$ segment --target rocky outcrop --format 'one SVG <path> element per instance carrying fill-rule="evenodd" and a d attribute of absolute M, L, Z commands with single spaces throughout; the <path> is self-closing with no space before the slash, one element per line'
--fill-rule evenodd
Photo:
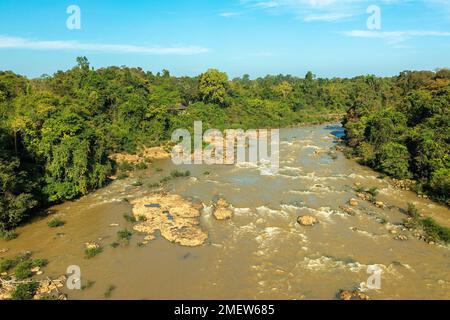
<path fill-rule="evenodd" d="M 356 211 L 352 208 L 348 206 L 342 205 L 341 207 L 340 205 L 340 209 L 349 215 L 353 216 L 356 215 Z"/>
<path fill-rule="evenodd" d="M 191 247 L 202 245 L 206 241 L 208 234 L 201 229 L 199 220 L 200 214 L 200 207 L 185 199 L 179 195 L 162 193 L 160 194 L 154 194 L 132 201 L 133 209 L 133 213 L 135 217 L 140 217 L 144 216 L 147 220 L 141 222 L 134 226 L 135 231 L 149 234 L 144 240 L 149 241 L 154 240 L 156 231 L 160 231 L 162 237 L 174 243 Z M 150 206 L 153 204 L 157 204 L 157 206 Z"/>
<path fill-rule="evenodd" d="M 136 165 L 143 162 L 149 162 L 155 160 L 169 159 L 171 154 L 161 147 L 154 147 L 152 148 L 146 148 L 139 154 L 133 154 L 135 155 L 130 154 L 118 153 L 111 156 L 111 160 L 112 159 L 119 163 L 127 162 L 131 164 Z"/>
<path fill-rule="evenodd" d="M 214 204 L 214 210 L 213 214 L 216 219 L 219 220 L 227 220 L 232 218 L 233 216 L 233 211 L 231 206 L 225 199 L 221 198 Z"/>

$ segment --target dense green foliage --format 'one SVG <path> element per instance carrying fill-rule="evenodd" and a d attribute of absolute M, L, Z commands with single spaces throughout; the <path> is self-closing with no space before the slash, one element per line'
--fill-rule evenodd
<path fill-rule="evenodd" d="M 365 90 L 356 92 L 344 121 L 348 146 L 354 147 L 353 154 L 361 159 L 363 163 L 369 165 L 382 172 L 399 179 L 412 178 L 418 181 L 418 191 L 427 192 L 435 198 L 448 203 L 450 199 L 450 72 L 447 68 L 436 72 L 403 72 L 397 77 L 391 79 L 367 78 Z"/>
<path fill-rule="evenodd" d="M 10 72 L 0 72 L 0 232 L 13 229 L 33 212 L 52 203 L 74 199 L 106 184 L 116 165 L 108 157 L 115 152 L 137 152 L 143 146 L 156 146 L 170 139 L 172 132 L 180 127 L 192 130 L 194 121 L 202 120 L 204 129 L 280 127 L 306 122 L 328 120 L 330 115 L 344 114 L 351 107 L 346 123 L 349 142 L 368 163 L 389 174 L 423 178 L 427 186 L 440 195 L 448 195 L 449 185 L 448 144 L 448 106 L 449 98 L 448 73 L 404 73 L 394 78 L 358 77 L 351 79 L 317 79 L 310 71 L 303 79 L 287 75 L 269 76 L 251 80 L 248 75 L 230 80 L 225 73 L 212 69 L 196 77 L 174 77 L 166 70 L 156 74 L 138 68 L 112 67 L 94 70 L 86 58 L 78 58 L 75 68 L 31 80 Z"/>

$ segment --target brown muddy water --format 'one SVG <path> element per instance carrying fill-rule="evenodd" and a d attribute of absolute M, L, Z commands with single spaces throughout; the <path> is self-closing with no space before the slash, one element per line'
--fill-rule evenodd
<path fill-rule="evenodd" d="M 347 159 L 338 151 L 336 160 L 326 153 L 335 146 L 331 133 L 341 131 L 340 127 L 320 125 L 281 130 L 280 171 L 275 175 L 263 175 L 264 168 L 250 165 L 216 166 L 199 165 L 176 167 L 170 160 L 155 162 L 150 169 L 134 173 L 134 177 L 118 181 L 82 199 L 53 207 L 54 214 L 66 221 L 66 226 L 51 230 L 47 225 L 48 217 L 22 227 L 17 231 L 21 234 L 16 240 L 0 243 L 0 248 L 9 248 L 0 257 L 12 256 L 24 250 L 32 251 L 35 257 L 47 258 L 51 263 L 44 269 L 46 276 L 55 277 L 65 273 L 68 265 L 77 265 L 81 268 L 82 283 L 96 281 L 91 288 L 84 290 L 63 290 L 70 299 L 103 299 L 108 286 L 115 285 L 111 299 L 334 299 L 339 289 L 363 289 L 372 299 L 450 299 L 450 262 L 449 247 L 428 244 L 399 229 L 399 233 L 410 237 L 407 241 L 396 240 L 389 230 L 400 224 L 405 216 L 398 210 L 413 201 L 420 211 L 447 225 L 450 220 L 450 210 L 425 199 L 419 198 L 411 192 L 395 189 L 373 171 Z M 192 248 L 175 245 L 160 237 L 143 247 L 136 246 L 146 236 L 135 233 L 130 243 L 114 249 L 109 245 L 117 240 L 117 231 L 125 227 L 132 230 L 132 224 L 124 221 L 123 213 L 131 214 L 132 206 L 122 200 L 137 198 L 155 191 L 148 186 L 168 175 L 174 168 L 191 170 L 191 178 L 179 178 L 169 182 L 165 190 L 202 201 L 205 207 L 201 217 L 201 226 L 210 236 L 203 246 Z M 380 188 L 379 200 L 389 205 L 389 209 L 378 209 L 370 203 L 360 200 L 355 217 L 343 213 L 339 206 L 355 197 L 354 183 Z M 228 221 L 215 221 L 209 205 L 219 194 L 235 207 L 235 217 Z M 368 277 L 367 266 L 377 263 L 382 269 L 381 290 L 367 289 L 364 285 Z M 85 242 L 96 241 L 104 247 L 104 252 L 89 260 L 84 259 Z M 317 217 L 321 223 L 313 227 L 302 227 L 296 221 L 298 216 L 307 214 Z M 132 185 L 140 177 L 144 185 L 137 187 Z M 314 152 L 319 149 L 324 150 L 319 155 Z"/>

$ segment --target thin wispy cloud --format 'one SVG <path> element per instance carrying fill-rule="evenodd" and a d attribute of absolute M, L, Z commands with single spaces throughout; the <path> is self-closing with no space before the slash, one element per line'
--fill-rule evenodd
<path fill-rule="evenodd" d="M 324 14 L 314 15 L 315 14 L 308 15 L 303 18 L 304 21 L 308 22 L 312 22 L 321 21 L 328 22 L 337 21 L 352 17 L 352 14 L 338 13 L 326 13 L 328 14 Z"/>
<path fill-rule="evenodd" d="M 340 33 L 346 36 L 358 38 L 381 39 L 386 40 L 388 44 L 398 48 L 404 48 L 405 46 L 400 44 L 412 38 L 417 37 L 450 37 L 450 32 L 442 31 L 417 30 L 395 31 L 380 31 L 358 30 L 352 30 L 350 31 L 345 31 Z"/>
<path fill-rule="evenodd" d="M 370 5 L 398 6 L 415 2 L 422 3 L 426 5 L 432 5 L 440 10 L 450 12 L 450 0 L 269 0 L 265 1 L 259 0 L 240 0 L 240 4 L 248 8 L 254 8 L 264 10 L 270 13 L 285 14 L 289 14 L 293 15 L 298 19 L 308 22 L 334 22 L 348 19 L 348 18 L 366 14 L 366 8 Z"/>
<path fill-rule="evenodd" d="M 192 55 L 205 53 L 210 50 L 207 48 L 195 46 L 166 47 L 154 46 L 150 47 L 125 44 L 113 44 L 93 43 L 65 40 L 52 40 L 48 41 L 28 39 L 17 37 L 4 36 L 0 35 L 0 49 L 15 49 L 38 50 L 59 50 L 82 51 L 110 53 L 144 54 L 153 55 Z"/>
<path fill-rule="evenodd" d="M 362 4 L 369 0 L 275 0 L 269 1 L 247 0 L 241 0 L 241 4 L 245 6 L 265 10 L 269 12 L 280 14 L 284 13 L 293 15 L 298 19 L 304 20 L 306 22 L 330 22 L 343 20 L 361 13 Z"/>
<path fill-rule="evenodd" d="M 238 16 L 242 13 L 236 12 L 223 12 L 218 15 L 225 18 Z"/>

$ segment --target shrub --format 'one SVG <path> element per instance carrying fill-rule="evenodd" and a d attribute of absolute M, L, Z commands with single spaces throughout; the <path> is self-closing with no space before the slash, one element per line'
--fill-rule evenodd
<path fill-rule="evenodd" d="M 172 178 L 185 177 L 189 177 L 191 174 L 189 170 L 185 171 L 172 170 L 170 174 Z"/>
<path fill-rule="evenodd" d="M 138 219 L 140 222 L 144 222 L 147 221 L 147 217 L 144 215 L 140 215 L 139 214 Z"/>
<path fill-rule="evenodd" d="M 0 261 L 0 273 L 7 272 L 14 268 L 18 263 L 18 261 L 14 259 L 5 259 Z"/>
<path fill-rule="evenodd" d="M 426 218 L 421 221 L 422 226 L 424 230 L 427 234 L 430 239 L 430 240 L 437 241 L 442 241 L 445 243 L 449 243 L 450 241 L 450 228 L 447 228 L 439 225 L 431 218 Z"/>
<path fill-rule="evenodd" d="M 48 260 L 46 259 L 36 259 L 32 261 L 32 267 L 40 267 L 40 268 L 44 267 L 48 265 Z"/>
<path fill-rule="evenodd" d="M 35 282 L 31 282 L 33 283 L 20 284 L 16 287 L 11 296 L 13 300 L 32 300 L 39 286 L 39 284 Z"/>
<path fill-rule="evenodd" d="M 159 183 L 150 183 L 152 184 L 148 184 L 148 188 L 157 188 L 161 186 L 161 184 Z"/>
<path fill-rule="evenodd" d="M 136 220 L 134 216 L 128 214 L 124 214 L 123 216 L 126 221 L 129 222 L 136 222 Z"/>
<path fill-rule="evenodd" d="M 111 297 L 113 292 L 116 288 L 114 285 L 110 285 L 106 291 L 104 295 L 105 298 L 109 298 Z"/>
<path fill-rule="evenodd" d="M 85 249 L 85 257 L 86 259 L 90 259 L 94 257 L 102 252 L 103 252 L 103 248 L 99 246 L 100 247 L 94 247 Z"/>
<path fill-rule="evenodd" d="M 132 171 L 134 168 L 133 164 L 129 163 L 131 162 L 125 161 L 123 162 L 121 162 L 118 166 L 121 171 Z"/>
<path fill-rule="evenodd" d="M 446 201 L 449 199 L 450 195 L 450 168 L 448 169 L 441 169 L 434 172 L 430 184 L 433 194 Z"/>
<path fill-rule="evenodd" d="M 121 172 L 117 177 L 118 180 L 123 180 L 129 177 L 129 175 L 127 173 Z"/>
<path fill-rule="evenodd" d="M 144 170 L 148 168 L 148 165 L 144 162 L 139 162 L 136 166 L 135 165 L 136 169 L 140 170 Z"/>
<path fill-rule="evenodd" d="M 83 284 L 81 287 L 81 290 L 85 290 L 91 288 L 95 283 L 95 281 L 88 280 L 86 283 L 87 284 Z"/>
<path fill-rule="evenodd" d="M 16 267 L 14 271 L 14 273 L 15 277 L 19 280 L 23 280 L 31 277 L 33 274 L 31 270 L 33 268 L 33 264 L 32 261 L 27 260 L 27 261 L 20 262 Z"/>
<path fill-rule="evenodd" d="M 131 232 L 126 229 L 124 229 L 117 232 L 117 234 L 119 239 L 124 240 L 130 240 L 132 236 L 132 232 Z"/>
<path fill-rule="evenodd" d="M 10 241 L 17 238 L 18 236 L 18 234 L 16 232 L 12 231 L 4 231 L 0 230 L 0 239 L 7 241 Z"/>
<path fill-rule="evenodd" d="M 54 218 L 52 219 L 47 223 L 50 228 L 55 228 L 60 227 L 64 225 L 65 225 L 65 221 L 62 220 L 58 218 Z"/>
<path fill-rule="evenodd" d="M 417 209 L 415 205 L 411 203 L 408 203 L 408 207 L 406 212 L 408 216 L 410 216 L 412 218 L 417 219 L 419 218 L 419 214 Z"/>

